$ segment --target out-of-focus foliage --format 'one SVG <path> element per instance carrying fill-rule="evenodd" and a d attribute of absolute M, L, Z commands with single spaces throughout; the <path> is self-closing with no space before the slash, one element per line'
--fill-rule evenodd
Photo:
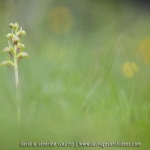
<path fill-rule="evenodd" d="M 0 149 L 23 149 L 18 145 L 22 141 L 30 141 L 34 142 L 45 141 L 51 141 L 55 142 L 62 141 L 82 141 L 97 142 L 106 141 L 110 142 L 117 141 L 138 142 L 142 142 L 141 150 L 150 149 L 149 141 L 150 135 L 150 92 L 149 77 L 150 73 L 149 66 L 150 59 L 149 44 L 150 30 L 149 11 L 137 3 L 129 1 L 95 0 L 32 0 L 28 1 L 24 0 L 5 0 L 0 2 L 0 46 L 1 50 L 8 45 L 5 37 L 9 30 L 8 24 L 11 22 L 19 22 L 23 27 L 27 33 L 26 39 L 22 39 L 31 58 L 19 64 L 20 83 L 21 111 L 21 126 L 19 131 L 17 125 L 16 107 L 14 77 L 13 73 L 5 68 L 0 67 L 0 126 L 1 130 L 0 137 Z M 0 60 L 3 61 L 3 54 L 0 54 Z M 136 149 L 134 146 L 128 149 Z M 92 147 L 87 149 L 94 149 Z M 117 149 L 113 147 L 110 149 Z M 118 149 L 125 149 L 121 147 Z"/>

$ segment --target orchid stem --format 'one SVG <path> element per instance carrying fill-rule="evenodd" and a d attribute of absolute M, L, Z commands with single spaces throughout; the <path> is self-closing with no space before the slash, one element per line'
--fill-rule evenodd
<path fill-rule="evenodd" d="M 17 58 L 16 52 L 17 50 L 17 46 L 15 44 L 14 50 L 15 48 L 14 53 L 14 66 L 15 76 L 16 90 L 17 90 L 19 83 L 18 69 Z"/>
<path fill-rule="evenodd" d="M 18 90 L 19 80 L 18 71 L 17 56 L 17 47 L 15 44 L 14 49 L 14 67 L 15 77 L 16 91 L 17 106 L 17 118 L 18 124 L 20 127 L 20 115 L 21 113 L 20 102 Z"/>

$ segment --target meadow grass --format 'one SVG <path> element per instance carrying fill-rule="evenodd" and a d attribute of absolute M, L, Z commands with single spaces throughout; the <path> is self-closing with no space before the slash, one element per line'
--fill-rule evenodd
<path fill-rule="evenodd" d="M 150 87 L 149 82 L 149 64 L 144 64 L 144 58 L 140 53 L 139 48 L 140 42 L 150 33 L 146 33 L 147 29 L 143 29 L 144 25 L 137 22 L 142 18 L 137 18 L 135 27 L 131 30 L 131 24 L 120 30 L 120 22 L 118 19 L 116 22 L 98 29 L 94 32 L 86 32 L 86 36 L 75 30 L 69 33 L 56 35 L 50 32 L 50 35 L 46 33 L 50 30 L 36 27 L 32 33 L 27 31 L 27 39 L 23 39 L 31 59 L 21 61 L 19 65 L 20 85 L 19 89 L 21 94 L 21 120 L 20 137 L 18 137 L 19 132 L 17 126 L 15 92 L 15 83 L 13 73 L 5 68 L 1 68 L 0 73 L 0 127 L 1 131 L 0 136 L 0 148 L 6 149 L 23 149 L 17 145 L 22 141 L 29 141 L 36 142 L 43 141 L 47 142 L 51 141 L 56 142 L 72 142 L 76 141 L 83 142 L 112 142 L 116 141 L 135 142 L 141 142 L 142 146 L 139 148 L 144 150 L 149 148 L 150 128 L 150 122 L 149 118 L 150 112 L 149 91 Z M 135 62 L 139 69 L 137 73 L 133 72 L 133 78 L 129 78 L 124 75 L 122 70 L 124 62 Z M 1 49 L 5 46 L 4 36 L 5 27 L 0 40 Z M 127 147 L 125 148 L 119 147 L 117 149 L 139 149 L 136 147 Z M 47 149 L 43 147 L 33 149 Z M 115 146 L 108 149 L 116 149 Z M 81 147 L 77 149 L 87 149 Z M 57 147 L 52 149 L 61 149 Z M 36 28 L 39 33 L 35 32 Z M 61 147 L 62 150 L 67 148 Z M 96 149 L 92 147 L 88 149 Z M 150 24 L 148 21 L 146 25 Z M 0 59 L 2 59 L 1 54 Z"/>

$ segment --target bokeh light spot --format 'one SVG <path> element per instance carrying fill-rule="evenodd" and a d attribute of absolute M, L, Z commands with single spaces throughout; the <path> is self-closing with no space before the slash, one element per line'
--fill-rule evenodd
<path fill-rule="evenodd" d="M 52 31 L 57 34 L 65 33 L 69 31 L 73 24 L 73 17 L 71 12 L 68 7 L 64 6 L 58 6 L 56 7 L 50 12 L 49 25 Z"/>
<path fill-rule="evenodd" d="M 144 63 L 149 64 L 150 62 L 150 38 L 147 38 L 145 39 L 140 42 L 139 49 L 144 62 Z"/>
<path fill-rule="evenodd" d="M 123 70 L 123 75 L 128 78 L 130 78 L 134 77 L 136 73 L 137 73 L 139 69 L 137 65 L 133 62 L 125 62 L 123 65 L 122 72 Z"/>

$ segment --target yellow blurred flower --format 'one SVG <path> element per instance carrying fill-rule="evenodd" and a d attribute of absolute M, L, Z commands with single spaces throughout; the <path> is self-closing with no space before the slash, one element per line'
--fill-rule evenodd
<path fill-rule="evenodd" d="M 147 39 L 142 40 L 139 45 L 139 49 L 142 56 L 143 60 L 146 64 L 149 64 L 150 62 L 150 38 L 145 38 Z"/>
<path fill-rule="evenodd" d="M 52 31 L 57 34 L 64 33 L 68 32 L 72 26 L 73 24 L 73 18 L 72 14 L 69 9 L 68 7 L 64 6 L 58 6 L 56 7 L 51 11 L 49 21 L 50 21 L 49 24 Z"/>
<path fill-rule="evenodd" d="M 122 69 L 123 73 L 124 76 L 128 78 L 130 78 L 134 77 L 136 73 L 137 73 L 139 69 L 137 65 L 133 62 L 125 62 L 123 65 Z"/>

